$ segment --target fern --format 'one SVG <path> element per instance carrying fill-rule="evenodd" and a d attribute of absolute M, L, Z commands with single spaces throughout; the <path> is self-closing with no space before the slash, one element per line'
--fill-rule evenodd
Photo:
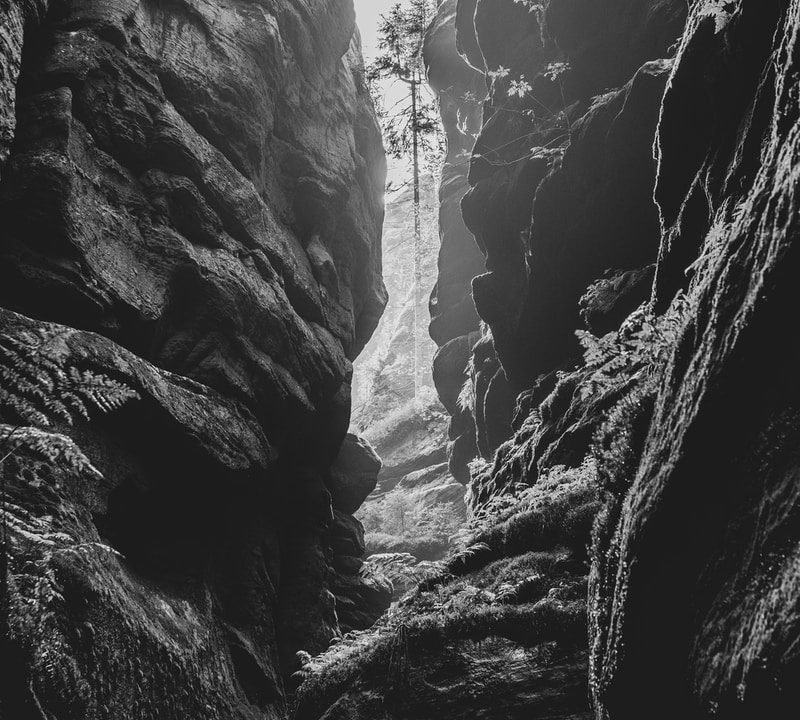
<path fill-rule="evenodd" d="M 580 388 L 581 396 L 587 398 L 598 393 L 606 393 L 635 384 L 640 381 L 649 382 L 656 376 L 665 358 L 676 342 L 688 310 L 688 301 L 684 293 L 679 293 L 667 311 L 662 316 L 655 316 L 648 304 L 643 305 L 631 314 L 619 330 L 598 338 L 586 331 L 578 330 L 576 335 L 584 351 L 584 365 L 588 373 Z"/>
<path fill-rule="evenodd" d="M 21 507 L 10 507 L 7 481 L 12 477 L 24 487 L 37 488 L 49 483 L 50 479 L 73 475 L 97 478 L 102 476 L 71 438 L 46 430 L 59 422 L 70 426 L 78 419 L 89 421 L 91 408 L 106 414 L 139 395 L 132 388 L 105 375 L 69 364 L 65 341 L 69 331 L 51 326 L 45 326 L 12 335 L 0 335 L 0 496 L 2 520 L 0 529 L 0 644 L 12 637 L 23 638 L 33 648 L 32 667 L 55 686 L 75 689 L 77 674 L 56 619 L 64 613 L 55 611 L 63 602 L 52 561 L 54 552 L 68 552 L 83 547 L 67 537 L 67 546 L 56 550 L 66 539 L 55 538 L 50 525 L 52 518 L 38 519 Z M 25 543 L 23 566 L 18 573 L 9 572 L 15 560 L 11 553 L 12 540 Z M 32 559 L 31 552 L 37 544 L 41 551 L 38 559 Z M 49 490 L 58 490 L 58 482 L 53 482 Z"/>
<path fill-rule="evenodd" d="M 442 572 L 444 566 L 441 562 L 423 561 L 418 561 L 416 557 L 408 553 L 381 553 L 372 555 L 365 560 L 360 572 L 365 577 L 380 575 L 390 580 L 392 584 L 404 587 L 414 585 Z"/>
<path fill-rule="evenodd" d="M 43 472 L 48 465 L 62 464 L 70 472 L 81 475 L 100 476 L 99 472 L 72 440 L 65 435 L 43 431 L 59 421 L 71 426 L 77 419 L 90 420 L 90 407 L 105 413 L 117 409 L 130 399 L 138 398 L 138 393 L 128 386 L 105 375 L 68 364 L 64 341 L 69 331 L 55 327 L 38 327 L 34 330 L 25 330 L 16 335 L 0 335 L 0 467 L 23 447 L 31 460 L 24 467 L 24 478 L 33 486 L 41 485 Z M 2 503 L 6 502 L 6 471 L 2 475 Z M 3 506 L 3 554 L 6 548 L 5 526 L 7 514 Z M 19 421 L 16 426 L 1 424 L 4 419 Z"/>
<path fill-rule="evenodd" d="M 475 405 L 476 397 L 475 393 L 474 380 L 471 375 L 468 375 L 459 393 L 457 400 L 457 405 L 460 411 L 473 414 L 475 410 Z"/>
<path fill-rule="evenodd" d="M 643 305 L 628 318 L 619 330 L 599 338 L 581 330 L 576 334 L 584 350 L 584 359 L 587 375 L 579 389 L 582 397 L 587 398 L 597 393 L 621 395 L 595 434 L 592 449 L 600 481 L 606 489 L 618 493 L 624 491 L 634 474 L 643 445 L 659 380 L 666 362 L 677 342 L 690 308 L 688 298 L 680 292 L 662 316 L 653 315 L 648 305 Z"/>
<path fill-rule="evenodd" d="M 572 492 L 575 488 L 592 486 L 596 483 L 598 470 L 594 458 L 587 457 L 578 468 L 568 468 L 564 466 L 554 466 L 544 471 L 533 486 L 520 482 L 501 493 L 494 494 L 486 501 L 475 506 L 466 525 L 461 528 L 455 539 L 457 547 L 472 553 L 483 549 L 483 543 L 474 544 L 476 540 L 493 527 L 515 515 L 533 510 L 565 493 Z"/>
<path fill-rule="evenodd" d="M 42 481 L 41 467 L 58 463 L 71 474 L 100 478 L 101 474 L 92 464 L 72 439 L 64 435 L 45 431 L 38 428 L 27 426 L 23 427 L 17 426 L 0 425 L 0 443 L 7 443 L 13 439 L 12 447 L 0 459 L 7 461 L 11 455 L 24 449 L 26 457 L 25 469 L 21 468 L 17 471 L 28 475 L 30 483 L 35 486 L 40 485 Z"/>
<path fill-rule="evenodd" d="M 0 419 L 14 420 L 23 425 L 50 427 L 59 421 L 70 424 L 79 419 L 90 420 L 90 407 L 106 413 L 115 410 L 131 399 L 138 398 L 138 394 L 128 386 L 103 374 L 68 364 L 63 347 L 68 330 L 40 326 L 34 331 L 25 331 L 16 336 L 0 335 Z"/>

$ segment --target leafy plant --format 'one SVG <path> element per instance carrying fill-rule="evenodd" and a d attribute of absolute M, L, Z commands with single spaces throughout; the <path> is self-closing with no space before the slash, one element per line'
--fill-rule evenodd
<path fill-rule="evenodd" d="M 688 307 L 688 300 L 682 292 L 675 299 L 668 310 L 661 316 L 655 316 L 649 305 L 645 304 L 632 313 L 619 330 L 598 338 L 586 331 L 578 330 L 576 334 L 584 350 L 584 365 L 589 372 L 581 387 L 583 398 L 634 382 L 652 383 L 667 354 L 677 341 Z"/>
<path fill-rule="evenodd" d="M 679 292 L 666 312 L 659 316 L 655 315 L 649 305 L 643 305 L 628 318 L 619 330 L 598 338 L 587 332 L 578 331 L 577 335 L 584 349 L 586 376 L 580 386 L 581 395 L 586 398 L 598 393 L 621 395 L 595 434 L 593 452 L 601 482 L 608 489 L 618 491 L 630 482 L 644 442 L 659 380 L 667 361 L 677 342 L 690 309 L 689 299 Z"/>
<path fill-rule="evenodd" d="M 382 553 L 369 556 L 365 561 L 360 571 L 363 576 L 381 575 L 387 578 L 395 585 L 405 586 L 418 583 L 440 572 L 443 567 L 442 563 L 425 561 L 419 561 L 412 555 L 408 553 Z"/>
<path fill-rule="evenodd" d="M 15 335 L 0 335 L 0 420 L 17 421 L 16 425 L 0 425 L 0 446 L 5 450 L 0 457 L 0 468 L 23 446 L 40 464 L 28 465 L 29 483 L 38 483 L 37 466 L 61 462 L 76 473 L 100 474 L 77 446 L 68 436 L 41 430 L 60 422 L 71 426 L 77 419 L 89 420 L 91 408 L 104 412 L 110 412 L 138 395 L 132 388 L 103 374 L 69 364 L 66 340 L 69 331 L 55 326 L 40 326 L 32 330 L 24 330 Z M 4 566 L 7 550 L 6 473 L 2 472 L 3 527 L 2 552 Z"/>
<path fill-rule="evenodd" d="M 59 421 L 71 424 L 77 419 L 89 420 L 92 406 L 105 413 L 120 407 L 129 400 L 139 396 L 134 390 L 106 375 L 68 364 L 64 345 L 68 331 L 52 327 L 40 327 L 13 335 L 0 335 L 0 419 L 15 420 L 21 425 L 48 427 Z"/>
<path fill-rule="evenodd" d="M 79 686 L 77 673 L 57 621 L 56 607 L 63 601 L 53 562 L 55 554 L 80 551 L 97 543 L 79 543 L 55 529 L 53 516 L 37 517 L 23 508 L 9 505 L 7 481 L 12 476 L 29 488 L 38 488 L 48 483 L 48 498 L 59 488 L 55 478 L 69 474 L 100 478 L 100 473 L 70 437 L 51 430 L 57 424 L 71 425 L 78 420 L 89 421 L 92 411 L 110 412 L 139 395 L 130 387 L 106 375 L 70 363 L 66 339 L 69 331 L 52 326 L 40 326 L 35 329 L 0 336 L 0 449 L 0 475 L 2 479 L 2 535 L 0 543 L 0 643 L 4 646 L 13 638 L 22 639 L 32 652 L 30 669 L 52 680 L 52 685 L 72 692 Z M 10 573 L 9 549 L 12 535 L 27 548 L 21 567 Z M 59 502 L 53 510 L 60 512 L 62 508 Z"/>
<path fill-rule="evenodd" d="M 572 493 L 577 489 L 593 487 L 597 480 L 597 470 L 594 458 L 586 458 L 579 468 L 568 468 L 564 466 L 555 466 L 543 472 L 537 483 L 531 486 L 519 483 L 508 492 L 493 496 L 487 502 L 477 506 L 471 514 L 467 524 L 460 530 L 458 538 L 461 546 L 469 546 L 481 535 L 511 516 L 542 508 Z"/>

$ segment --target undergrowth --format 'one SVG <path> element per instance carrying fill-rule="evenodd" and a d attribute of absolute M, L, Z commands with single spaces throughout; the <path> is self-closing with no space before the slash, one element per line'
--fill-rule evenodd
<path fill-rule="evenodd" d="M 319 717 L 344 689 L 356 681 L 374 686 L 386 695 L 405 687 L 409 662 L 422 652 L 435 652 L 446 644 L 462 640 L 481 641 L 491 637 L 502 637 L 528 647 L 550 641 L 579 643 L 585 639 L 586 627 L 585 603 L 579 600 L 565 602 L 547 598 L 532 604 L 508 605 L 478 590 L 466 588 L 433 611 L 420 613 L 420 607 L 412 605 L 397 608 L 385 617 L 372 630 L 347 635 L 322 656 L 307 659 L 299 674 L 303 681 L 297 693 L 295 719 L 302 720 Z M 404 654 L 403 662 L 398 660 L 398 651 Z"/>
<path fill-rule="evenodd" d="M 513 475 L 519 480 L 472 505 L 470 519 L 455 535 L 456 550 L 444 562 L 419 564 L 408 554 L 387 554 L 368 560 L 365 572 L 378 571 L 415 587 L 370 630 L 347 635 L 318 657 L 302 656 L 296 718 L 317 718 L 354 682 L 387 695 L 403 687 L 414 658 L 460 641 L 502 637 L 525 646 L 550 641 L 586 643 L 587 622 L 586 607 L 588 548 L 601 504 L 601 490 L 618 491 L 631 481 L 649 423 L 653 400 L 667 359 L 677 341 L 689 304 L 681 294 L 665 314 L 656 317 L 647 304 L 633 313 L 618 331 L 599 338 L 585 332 L 577 333 L 585 354 L 582 366 L 559 377 L 555 389 L 522 425 L 512 452 L 524 462 L 534 462 L 530 455 L 540 427 L 560 417 L 577 402 L 592 413 L 603 412 L 602 422 L 587 450 L 588 456 L 576 467 L 557 465 L 536 470 L 532 485 L 524 472 Z M 502 466 L 478 461 L 472 472 L 490 477 Z M 460 405 L 466 411 L 474 402 L 467 383 Z"/>
<path fill-rule="evenodd" d="M 666 312 L 656 317 L 647 303 L 636 310 L 618 330 L 599 339 L 582 330 L 577 333 L 584 350 L 584 362 L 588 373 L 580 389 L 584 398 L 599 393 L 619 392 L 620 398 L 609 411 L 595 434 L 592 448 L 601 487 L 619 495 L 629 487 L 638 464 L 648 429 L 658 385 L 668 358 L 677 342 L 689 309 L 689 299 L 681 292 L 675 298 Z"/>
<path fill-rule="evenodd" d="M 59 425 L 68 426 L 78 421 L 90 421 L 93 411 L 109 412 L 138 396 L 134 390 L 107 375 L 71 363 L 66 339 L 69 331 L 52 326 L 44 326 L 0 336 L 0 475 L 2 479 L 2 536 L 0 540 L 0 646 L 5 657 L 14 656 L 22 661 L 15 671 L 18 683 L 25 674 L 66 697 L 81 690 L 80 674 L 69 650 L 62 623 L 64 599 L 56 570 L 58 556 L 71 553 L 114 551 L 98 543 L 82 543 L 61 531 L 56 518 L 70 513 L 60 498 L 61 482 L 66 476 L 98 481 L 103 477 L 71 438 L 52 429 Z M 9 497 L 11 483 L 16 496 L 25 499 L 36 498 L 37 513 L 28 511 L 26 502 Z M 0 714 L 11 701 L 9 693 L 20 690 L 7 688 L 0 696 Z M 29 680 L 30 692 L 35 696 L 34 680 Z"/>
<path fill-rule="evenodd" d="M 368 546 L 392 545 L 399 541 L 405 541 L 409 546 L 420 545 L 425 543 L 447 547 L 451 537 L 459 529 L 460 521 L 452 505 L 444 503 L 425 504 L 425 498 L 418 493 L 401 488 L 396 488 L 389 492 L 382 498 L 365 503 L 355 515 L 362 523 L 366 532 Z"/>
<path fill-rule="evenodd" d="M 485 502 L 473 509 L 467 522 L 459 531 L 459 540 L 462 547 L 470 544 L 493 527 L 515 515 L 531 511 L 540 512 L 545 506 L 557 503 L 566 496 L 582 495 L 579 490 L 585 489 L 591 493 L 596 483 L 597 471 L 593 458 L 587 458 L 579 468 L 569 468 L 562 466 L 556 466 L 545 471 L 535 484 L 531 486 L 521 483 L 516 484 L 507 492 L 495 495 Z"/>
<path fill-rule="evenodd" d="M 302 653 L 296 719 L 317 718 L 353 682 L 373 687 L 386 697 L 404 687 L 408 668 L 422 661 L 421 656 L 457 642 L 503 638 L 527 647 L 550 641 L 580 644 L 585 642 L 587 622 L 585 608 L 586 586 L 585 565 L 575 570 L 573 557 L 584 552 L 598 501 L 591 464 L 574 471 L 557 467 L 539 486 L 519 489 L 519 494 L 491 506 L 462 538 L 463 544 L 445 562 L 417 564 L 412 556 L 399 554 L 374 556 L 367 561 L 365 572 L 377 571 L 411 583 L 415 587 L 369 630 L 350 633 L 334 643 L 327 652 L 314 658 Z"/>

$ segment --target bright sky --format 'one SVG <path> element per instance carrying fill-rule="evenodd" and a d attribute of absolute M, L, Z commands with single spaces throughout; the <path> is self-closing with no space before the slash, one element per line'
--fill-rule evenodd
<path fill-rule="evenodd" d="M 378 51 L 378 33 L 377 28 L 380 16 L 387 13 L 391 7 L 403 0 L 354 0 L 356 15 L 356 21 L 359 27 L 362 39 L 363 53 L 367 64 L 373 60 Z M 403 99 L 407 91 L 407 87 L 398 81 L 392 82 L 387 80 L 381 82 L 385 98 L 385 107 L 390 108 Z M 407 180 L 410 170 L 409 161 L 389 159 L 389 180 L 396 186 Z"/>
<path fill-rule="evenodd" d="M 385 14 L 397 0 L 354 0 L 356 12 L 356 19 L 361 32 L 364 49 L 364 54 L 368 62 L 373 58 L 377 50 L 377 26 L 381 14 Z"/>

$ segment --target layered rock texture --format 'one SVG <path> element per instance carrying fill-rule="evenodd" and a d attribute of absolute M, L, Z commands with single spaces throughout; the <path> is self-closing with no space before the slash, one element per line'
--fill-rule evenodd
<path fill-rule="evenodd" d="M 513 511 L 492 513 L 491 524 L 476 532 L 473 546 L 452 556 L 368 632 L 350 635 L 304 667 L 305 682 L 299 688 L 295 713 L 298 720 L 376 718 L 381 720 L 473 717 L 491 719 L 551 718 L 561 720 L 589 720 L 586 662 L 586 545 L 597 504 L 597 491 L 590 473 L 576 473 L 544 482 Z"/>
<path fill-rule="evenodd" d="M 475 306 L 486 327 L 457 354 L 444 341 L 435 372 L 445 405 L 457 417 L 468 408 L 476 442 L 469 488 L 472 533 L 464 550 L 443 564 L 375 628 L 307 666 L 299 710 L 307 718 L 595 717 L 599 720 L 792 718 L 797 708 L 800 501 L 797 490 L 797 343 L 787 319 L 797 303 L 795 281 L 798 168 L 800 3 L 793 1 L 462 0 L 441 5 L 429 39 L 451 49 L 430 54 L 433 83 L 440 91 L 464 82 L 466 63 L 484 75 L 488 91 L 459 218 L 442 212 L 442 235 L 466 222 L 485 258 L 485 271 L 471 282 Z M 456 412 L 452 410 L 465 356 L 469 381 Z M 520 660 L 527 680 L 517 683 Z"/>
<path fill-rule="evenodd" d="M 681 31 L 686 8 L 679 2 L 661 2 L 647 8 L 640 3 L 503 2 L 499 3 L 460 2 L 454 18 L 447 3 L 440 5 L 440 21 L 452 24 L 463 60 L 483 73 L 488 91 L 468 173 L 469 190 L 462 201 L 463 218 L 484 256 L 485 271 L 472 281 L 475 306 L 491 332 L 478 342 L 468 372 L 473 387 L 470 394 L 478 453 L 488 459 L 511 434 L 515 397 L 547 373 L 573 361 L 579 350 L 573 333 L 587 319 L 592 330 L 601 334 L 613 329 L 648 296 L 659 242 L 658 212 L 652 197 L 656 168 L 652 147 L 661 99 L 670 69 L 669 50 Z M 442 219 L 443 233 L 463 220 Z M 443 388 L 452 408 L 453 381 Z M 452 365 L 443 348 L 440 366 Z"/>
<path fill-rule="evenodd" d="M 366 538 L 352 514 L 381 481 L 374 451 L 356 436 L 347 436 L 349 364 L 374 328 L 384 297 L 377 271 L 381 152 L 357 61 L 349 3 L 42 3 L 3 5 L 2 213 L 3 434 L 26 442 L 3 465 L 10 558 L 3 641 L 5 703 L 22 717 L 763 719 L 797 714 L 799 647 L 798 346 L 790 321 L 797 303 L 797 176 L 800 175 L 800 0 L 461 0 L 443 2 L 425 41 L 432 84 L 439 92 L 450 145 L 441 191 L 440 278 L 432 300 L 433 380 L 452 417 L 448 468 L 468 486 L 469 521 L 449 559 L 411 568 L 420 583 L 369 630 L 391 589 L 362 566 Z M 387 439 L 382 475 L 398 496 L 434 486 L 445 453 L 419 414 L 394 451 Z M 289 709 L 285 681 L 302 655 Z M 412 468 L 402 458 L 435 458 L 424 468 Z"/>
<path fill-rule="evenodd" d="M 447 0 L 439 5 L 439 10 L 425 37 L 424 52 L 429 84 L 437 94 L 447 146 L 439 189 L 439 273 L 430 301 L 430 335 L 439 347 L 433 363 L 433 376 L 439 396 L 451 417 L 448 447 L 448 465 L 453 476 L 465 484 L 469 477 L 468 462 L 477 455 L 475 432 L 471 415 L 459 406 L 458 398 L 463 386 L 472 348 L 479 338 L 479 320 L 472 300 L 471 279 L 483 271 L 483 258 L 461 216 L 460 203 L 467 190 L 470 154 L 481 125 L 482 101 L 486 94 L 485 75 L 469 65 L 459 52 L 455 27 L 457 0 Z"/>
<path fill-rule="evenodd" d="M 62 411 L 42 437 L 26 429 L 27 442 L 2 467 L 9 512 L 9 587 L 4 589 L 4 653 L 14 654 L 13 673 L 3 681 L 4 709 L 28 708 L 13 717 L 85 718 L 285 718 L 285 679 L 295 668 L 295 651 L 318 652 L 342 629 L 368 626 L 387 604 L 391 587 L 358 575 L 364 532 L 352 515 L 376 481 L 379 465 L 370 449 L 349 437 L 351 363 L 374 331 L 385 303 L 380 247 L 385 159 L 363 71 L 351 0 L 248 2 L 62 1 L 0 2 L 0 326 L 2 330 L 4 452 L 14 446 L 13 427 L 47 421 L 47 393 L 63 392 L 76 424 Z M 98 377 L 132 391 L 122 406 L 95 391 L 86 419 L 76 389 Z M 93 407 L 114 411 L 100 422 Z"/>

